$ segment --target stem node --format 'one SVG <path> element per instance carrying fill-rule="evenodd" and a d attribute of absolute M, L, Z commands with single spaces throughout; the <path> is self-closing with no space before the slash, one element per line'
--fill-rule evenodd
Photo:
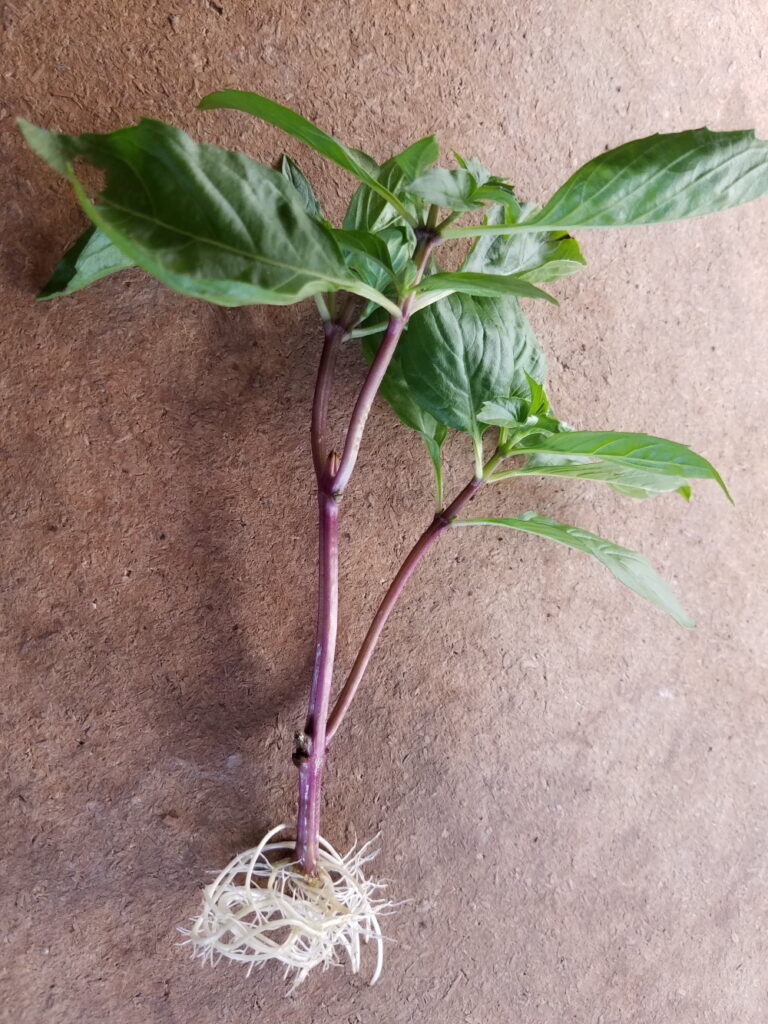
<path fill-rule="evenodd" d="M 312 750 L 312 738 L 305 732 L 301 730 L 295 732 L 294 737 L 294 748 L 292 756 L 293 763 L 298 767 L 308 761 Z"/>

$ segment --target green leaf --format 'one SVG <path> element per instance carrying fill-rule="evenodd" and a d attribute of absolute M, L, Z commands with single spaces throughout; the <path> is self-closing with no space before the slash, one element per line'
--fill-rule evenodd
<path fill-rule="evenodd" d="M 408 214 L 408 220 L 404 219 L 399 208 L 392 206 L 385 197 L 364 184 L 359 187 L 353 195 L 343 221 L 343 228 L 350 230 L 361 230 L 379 232 L 395 226 L 407 227 L 413 240 L 410 252 L 416 244 L 411 225 L 419 221 L 422 210 L 421 204 L 413 201 L 406 196 L 398 195 L 398 199 Z M 398 157 L 393 157 L 382 165 L 378 175 L 378 180 L 388 193 L 399 193 L 407 179 L 406 173 L 397 161 Z"/>
<path fill-rule="evenodd" d="M 575 172 L 536 216 L 511 224 L 487 225 L 445 229 L 442 233 L 445 238 L 478 235 L 498 235 L 534 231 L 538 229 L 563 230 L 625 226 L 666 222 L 721 211 L 768 195 L 768 142 L 756 138 L 753 131 L 715 132 L 703 128 L 671 134 L 658 134 L 630 142 L 599 155 Z"/>
<path fill-rule="evenodd" d="M 478 414 L 479 420 L 483 423 L 504 428 L 516 432 L 524 430 L 526 435 L 538 435 L 542 432 L 556 433 L 565 428 L 555 417 L 532 414 L 529 402 L 522 398 L 513 396 L 484 403 Z M 518 454 L 517 448 L 508 447 L 508 441 L 504 448 L 508 455 Z"/>
<path fill-rule="evenodd" d="M 223 90 L 206 95 L 198 105 L 199 109 L 235 109 L 251 114 L 283 130 L 352 174 L 382 196 L 408 221 L 409 215 L 398 199 L 376 180 L 380 167 L 371 157 L 359 150 L 348 147 L 294 111 L 259 94 L 241 90 Z"/>
<path fill-rule="evenodd" d="M 659 134 L 627 143 L 596 157 L 574 173 L 534 219 L 538 223 L 556 224 L 562 227 L 607 227 L 653 223 L 675 220 L 724 210 L 768 194 L 768 143 L 755 138 L 753 131 L 712 132 L 704 128 L 672 134 Z"/>
<path fill-rule="evenodd" d="M 344 289 L 377 302 L 396 315 L 397 305 L 353 275 L 346 266 L 338 246 L 326 228 L 306 212 L 300 196 L 281 174 L 243 155 L 193 141 L 180 129 L 146 118 L 137 125 L 108 134 L 63 135 L 21 123 L 25 138 L 34 151 L 69 179 L 87 215 L 125 256 L 176 291 L 230 307 L 256 303 L 289 304 L 319 293 Z M 95 205 L 88 197 L 72 166 L 77 156 L 106 171 L 106 185 Z"/>
<path fill-rule="evenodd" d="M 557 305 L 557 300 L 542 290 L 520 277 L 513 275 L 503 275 L 462 272 L 439 272 L 424 278 L 416 288 L 419 293 L 436 291 L 457 292 L 479 296 L 511 295 L 520 297 L 541 298 Z"/>
<path fill-rule="evenodd" d="M 399 347 L 392 357 L 379 392 L 402 423 L 411 429 L 434 438 L 439 435 L 442 425 L 427 410 L 420 406 L 403 373 Z M 362 339 L 361 346 L 366 361 L 370 364 L 377 353 L 381 339 L 381 335 Z"/>
<path fill-rule="evenodd" d="M 311 184 L 299 167 L 288 155 L 283 153 L 280 164 L 280 170 L 283 175 L 294 187 L 301 197 L 305 208 L 312 216 L 323 219 L 322 209 L 317 199 Z"/>
<path fill-rule="evenodd" d="M 487 235 L 478 237 L 461 270 L 491 274 L 506 275 L 515 274 L 532 283 L 554 281 L 574 273 L 582 268 L 586 262 L 575 239 L 559 230 L 501 236 Z M 506 207 L 498 206 L 490 207 L 485 223 L 492 225 L 519 223 L 539 208 L 531 204 L 520 205 L 512 196 Z"/>
<path fill-rule="evenodd" d="M 448 428 L 441 424 L 436 424 L 436 435 L 431 435 L 421 431 L 419 432 L 429 455 L 433 468 L 436 486 L 436 504 L 439 511 L 444 507 L 444 476 L 442 464 L 442 446 L 447 436 Z"/>
<path fill-rule="evenodd" d="M 532 377 L 530 374 L 526 373 L 526 382 L 530 399 L 530 413 L 535 415 L 542 414 L 546 414 L 550 408 L 550 403 L 545 391 L 542 383 Z"/>
<path fill-rule="evenodd" d="M 439 146 L 435 135 L 430 135 L 419 140 L 391 159 L 398 165 L 403 172 L 406 179 L 410 181 L 424 173 L 431 164 L 435 163 L 439 156 Z"/>
<path fill-rule="evenodd" d="M 689 618 L 666 583 L 653 569 L 644 557 L 637 553 L 607 541 L 592 533 L 527 511 L 518 518 L 504 518 L 474 519 L 453 522 L 452 526 L 467 526 L 486 525 L 507 527 L 545 537 L 595 557 L 621 582 L 639 595 L 668 613 L 683 627 L 692 628 L 694 624 Z"/>
<path fill-rule="evenodd" d="M 476 188 L 480 188 L 492 179 L 494 183 L 501 183 L 502 179 L 494 178 L 491 173 L 482 163 L 478 158 L 474 157 L 464 158 L 454 150 L 453 155 L 460 167 L 470 173 L 474 181 Z"/>
<path fill-rule="evenodd" d="M 367 247 L 370 251 L 375 245 L 378 261 L 367 260 L 361 250 L 355 258 L 347 258 L 352 265 L 366 264 L 361 269 L 365 281 L 370 285 L 377 288 L 395 304 L 416 276 L 416 267 L 412 260 L 415 244 L 412 230 L 400 222 L 400 226 L 392 226 L 375 233 L 358 230 L 348 232 L 350 238 L 360 238 L 360 248 Z M 367 333 L 377 333 L 369 329 L 381 321 L 380 303 L 369 301 L 360 312 L 357 323 L 362 325 Z M 363 243 L 362 236 L 373 241 Z M 347 252 L 353 246 L 346 246 Z"/>
<path fill-rule="evenodd" d="M 525 434 L 537 434 L 542 431 L 551 433 L 572 429 L 549 414 L 550 404 L 542 383 L 533 378 L 528 372 L 524 372 L 522 380 L 517 376 L 514 391 L 507 396 L 498 397 L 485 403 L 479 414 L 480 421 L 513 431 L 519 439 L 521 430 L 525 427 Z M 504 445 L 509 448 L 508 454 L 514 454 L 512 447 L 514 442 L 507 440 Z"/>
<path fill-rule="evenodd" d="M 37 295 L 38 299 L 47 299 L 67 295 L 85 287 L 104 277 L 135 265 L 106 236 L 92 225 L 87 229 L 65 253 L 55 268 L 50 279 Z"/>
<path fill-rule="evenodd" d="M 418 405 L 432 414 L 439 422 L 468 433 L 477 441 L 487 427 L 478 421 L 478 411 L 485 402 L 525 387 L 525 373 L 543 380 L 546 366 L 544 355 L 517 301 L 513 297 L 476 298 L 456 293 L 413 315 L 398 348 L 404 378 Z"/>
<path fill-rule="evenodd" d="M 391 263 L 390 253 L 386 243 L 379 235 L 364 231 L 337 229 L 330 228 L 331 234 L 345 253 L 348 265 L 357 268 L 366 282 L 376 288 L 383 289 L 396 279 Z"/>
<path fill-rule="evenodd" d="M 503 205 L 508 205 L 514 210 L 518 205 L 515 195 L 514 187 L 503 181 L 497 179 L 493 179 L 480 187 L 475 194 L 473 198 L 478 201 L 499 203 Z"/>
<path fill-rule="evenodd" d="M 681 485 L 678 479 L 652 474 L 648 474 L 635 470 L 627 469 L 624 473 L 618 474 L 616 478 L 606 481 L 615 492 L 623 496 L 643 500 L 657 496 L 661 494 L 673 492 L 690 501 L 692 493 L 692 487 L 687 483 Z"/>
<path fill-rule="evenodd" d="M 452 170 L 444 168 L 434 168 L 419 176 L 408 185 L 406 191 L 411 195 L 427 203 L 452 210 L 461 211 L 474 209 L 481 204 L 471 199 L 477 188 L 474 177 L 469 171 L 462 168 Z"/>
<path fill-rule="evenodd" d="M 516 469 L 506 470 L 494 476 L 492 480 L 499 480 L 514 476 L 534 475 L 581 479 L 604 482 L 608 484 L 619 493 L 625 496 L 643 499 L 669 492 L 677 492 L 681 490 L 680 477 L 645 471 L 617 463 L 585 461 L 572 459 L 567 462 L 542 462 L 536 461 Z M 518 454 L 518 450 L 513 450 L 511 454 Z"/>
<path fill-rule="evenodd" d="M 557 233 L 553 233 L 556 237 L 550 239 L 549 244 L 542 244 L 540 253 L 538 257 L 541 261 L 538 265 L 522 272 L 520 276 L 533 283 L 546 283 L 560 280 L 575 273 L 586 265 L 586 261 L 582 255 L 577 240 L 567 235 L 557 237 Z M 529 239 L 542 239 L 540 235 L 531 234 L 518 237 Z"/>
<path fill-rule="evenodd" d="M 529 405 L 527 401 L 518 397 L 504 398 L 484 402 L 477 414 L 479 421 L 487 425 L 513 429 L 525 423 L 529 416 Z"/>
<path fill-rule="evenodd" d="M 386 245 L 389 255 L 389 262 L 394 272 L 404 280 L 412 280 L 415 275 L 416 267 L 412 259 L 415 247 L 415 243 L 413 233 L 409 226 L 401 225 L 399 226 L 391 226 L 378 232 L 377 235 Z"/>
<path fill-rule="evenodd" d="M 587 456 L 598 460 L 660 475 L 681 478 L 708 478 L 716 481 L 730 500 L 728 490 L 716 469 L 705 459 L 694 452 L 686 445 L 643 434 L 602 431 L 574 431 L 543 438 L 533 445 L 528 438 L 520 447 L 514 449 L 514 454 L 535 454 L 539 452 L 558 455 L 575 456 Z"/>

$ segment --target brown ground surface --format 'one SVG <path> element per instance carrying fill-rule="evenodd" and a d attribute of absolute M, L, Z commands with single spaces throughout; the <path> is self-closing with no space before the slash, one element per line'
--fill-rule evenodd
<path fill-rule="evenodd" d="M 700 487 L 690 507 L 675 498 L 635 504 L 597 485 L 531 481 L 483 498 L 487 510 L 536 508 L 644 550 L 675 584 L 700 627 L 687 634 L 579 555 L 528 537 L 451 535 L 421 570 L 387 632 L 362 697 L 337 744 L 327 786 L 324 832 L 340 844 L 381 831 L 379 871 L 408 905 L 387 921 L 387 971 L 374 990 L 342 969 L 314 977 L 289 1001 L 279 973 L 199 968 L 177 944 L 176 926 L 194 913 L 205 874 L 295 808 L 289 737 L 302 720 L 312 639 L 315 528 L 306 425 L 319 337 L 312 308 L 224 310 L 185 300 L 132 272 L 57 304 L 35 304 L 33 294 L 84 221 L 65 185 L 22 146 L 12 119 L 18 114 L 64 130 L 109 130 L 149 113 L 270 160 L 282 144 L 277 133 L 242 115 L 195 112 L 197 97 L 219 86 L 251 87 L 284 101 L 382 158 L 427 131 L 509 173 L 526 198 L 544 198 L 582 160 L 631 137 L 701 125 L 768 129 L 765 5 L 756 2 L 422 3 L 85 2 L 0 3 L 3 234 L 2 473 L 4 760 L 2 1019 L 22 1024 L 320 1022 L 759 1024 L 768 1010 L 765 500 L 767 202 L 683 225 L 583 236 L 589 269 L 555 288 L 563 307 L 531 311 L 551 356 L 551 389 L 562 416 L 584 426 L 647 430 L 691 443 L 724 470 L 738 504 L 730 509 L 713 484 Z M 341 663 L 347 666 L 383 586 L 430 515 L 430 473 L 418 443 L 377 407 L 345 510 Z M 352 186 L 342 173 L 292 146 L 336 211 Z M 341 367 L 340 400 L 348 406 L 362 371 L 352 351 Z M 465 449 L 454 444 L 448 462 L 454 487 L 469 471 Z"/>

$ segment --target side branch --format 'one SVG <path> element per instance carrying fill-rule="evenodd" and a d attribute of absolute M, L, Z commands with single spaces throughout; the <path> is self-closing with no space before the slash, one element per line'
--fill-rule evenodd
<path fill-rule="evenodd" d="M 394 578 L 379 607 L 368 631 L 349 675 L 339 695 L 329 718 L 326 731 L 326 743 L 329 744 L 336 732 L 355 695 L 386 623 L 407 582 L 423 557 L 442 533 L 450 527 L 452 521 L 474 496 L 485 481 L 485 474 L 481 477 L 474 477 L 446 509 L 438 513 L 411 550 Z M 486 467 L 486 474 L 498 460 L 494 457 Z"/>
<path fill-rule="evenodd" d="M 348 429 L 338 471 L 334 477 L 333 486 L 334 493 L 341 495 L 349 482 L 359 451 L 367 419 L 378 391 L 401 336 L 407 324 L 416 294 L 412 290 L 402 304 L 402 316 L 391 318 L 377 353 L 371 365 L 353 410 Z M 439 236 L 430 232 L 422 238 L 414 254 L 417 270 L 413 286 L 421 280 L 431 251 L 439 241 Z"/>

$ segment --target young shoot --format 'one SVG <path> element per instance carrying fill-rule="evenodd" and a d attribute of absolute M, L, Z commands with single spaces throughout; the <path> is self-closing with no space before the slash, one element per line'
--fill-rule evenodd
<path fill-rule="evenodd" d="M 205 97 L 202 110 L 235 109 L 276 126 L 338 165 L 359 181 L 340 226 L 330 224 L 298 163 L 285 154 L 274 167 L 219 147 L 195 141 L 178 128 L 150 118 L 111 133 L 70 135 L 19 122 L 32 149 L 69 181 L 90 225 L 65 253 L 39 297 L 62 297 L 128 267 L 138 267 L 183 295 L 226 306 L 294 304 L 312 297 L 319 313 L 317 373 L 309 434 L 319 521 L 317 626 L 306 719 L 294 738 L 293 761 L 299 774 L 296 827 L 276 826 L 253 849 L 237 854 L 203 892 L 202 905 L 185 938 L 203 962 L 237 961 L 252 969 L 275 961 L 299 984 L 313 968 L 343 963 L 360 970 L 363 946 L 369 945 L 371 980 L 378 978 L 384 953 L 379 915 L 391 905 L 365 873 L 371 845 L 341 856 L 320 833 L 322 784 L 330 746 L 356 694 L 385 624 L 413 571 L 443 533 L 490 525 L 549 539 L 597 558 L 618 580 L 689 628 L 693 624 L 670 589 L 641 555 L 538 511 L 517 509 L 512 515 L 463 517 L 468 504 L 489 484 L 513 489 L 515 477 L 534 475 L 593 480 L 638 500 L 673 492 L 690 499 L 692 480 L 711 479 L 729 494 L 712 464 L 683 444 L 628 430 L 575 430 L 559 420 L 546 395 L 546 358 L 521 306 L 530 300 L 556 301 L 546 289 L 585 265 L 574 231 L 669 222 L 722 210 L 768 195 L 768 145 L 749 131 L 711 132 L 705 128 L 639 139 L 600 154 L 579 169 L 542 206 L 522 199 L 504 176 L 491 173 L 476 158 L 454 155 L 455 166 L 440 164 L 440 148 L 430 135 L 381 163 L 332 137 L 293 111 L 252 92 L 228 90 Z M 390 584 L 346 676 L 336 662 L 340 506 L 353 473 L 375 396 L 385 399 L 401 424 L 422 436 L 434 474 L 437 512 L 425 514 L 425 528 Z M 329 421 L 339 349 L 359 344 L 368 368 L 346 415 L 346 431 L 332 436 Z M 467 436 L 468 479 L 447 489 L 440 455 L 451 430 Z M 474 239 L 461 265 L 443 265 L 441 245 L 448 238 Z M 103 171 L 103 189 L 92 191 L 79 174 L 83 162 Z"/>

